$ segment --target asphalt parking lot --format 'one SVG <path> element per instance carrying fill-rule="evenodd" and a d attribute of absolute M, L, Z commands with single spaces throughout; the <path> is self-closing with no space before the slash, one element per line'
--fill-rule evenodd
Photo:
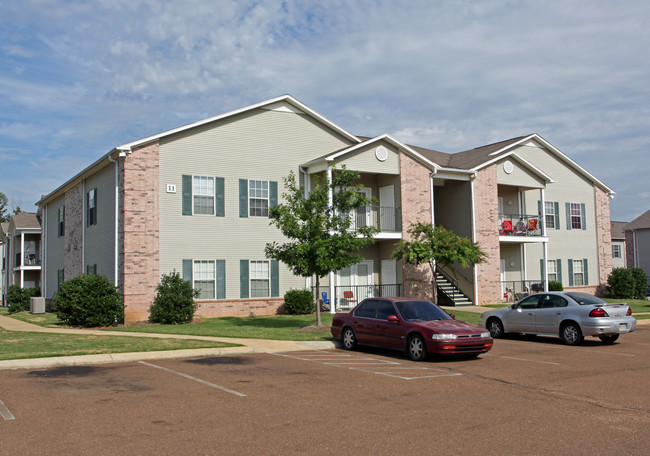
<path fill-rule="evenodd" d="M 0 455 L 50 454 L 155 455 L 175 454 L 237 455 L 358 454 L 568 454 L 647 454 L 650 425 L 650 355 L 650 328 L 641 328 L 610 346 L 588 338 L 582 347 L 566 347 L 555 338 L 512 338 L 496 341 L 493 351 L 474 360 L 413 362 L 397 353 L 370 349 L 353 351 L 325 350 L 270 354 L 247 354 L 204 358 L 146 361 L 112 365 L 59 367 L 35 370 L 24 369 L 0 371 Z"/>

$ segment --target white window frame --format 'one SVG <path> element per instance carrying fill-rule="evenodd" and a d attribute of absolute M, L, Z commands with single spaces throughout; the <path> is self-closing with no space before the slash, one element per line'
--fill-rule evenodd
<path fill-rule="evenodd" d="M 622 252 L 621 245 L 617 244 L 612 244 L 612 258 L 622 258 Z"/>
<path fill-rule="evenodd" d="M 211 176 L 206 176 L 192 175 L 192 215 L 214 216 L 216 211 L 215 204 L 216 204 L 215 197 L 215 178 Z M 212 204 L 210 213 L 204 213 L 195 211 L 197 207 L 196 202 L 197 197 L 200 198 L 211 198 Z M 211 184 L 201 185 L 205 182 L 211 182 Z M 201 204 L 199 207 L 203 207 Z M 197 184 L 197 179 L 198 181 L 198 187 Z M 211 185 L 211 192 L 210 190 L 210 186 Z M 205 207 L 208 208 L 207 204 Z"/>
<path fill-rule="evenodd" d="M 555 229 L 556 223 L 556 219 L 557 215 L 555 212 L 555 203 L 551 201 L 545 201 L 544 216 L 546 227 L 548 229 Z"/>
<path fill-rule="evenodd" d="M 557 264 L 556 260 L 547 260 L 547 271 L 548 281 L 558 281 L 557 276 Z"/>
<path fill-rule="evenodd" d="M 192 268 L 192 273 L 193 289 L 200 289 L 200 294 L 197 298 L 197 300 L 212 300 L 216 299 L 216 286 L 217 282 L 216 273 L 216 260 L 193 260 Z M 212 296 L 204 296 L 204 290 L 211 291 L 205 287 L 197 287 L 197 283 L 208 284 L 212 281 L 212 288 L 211 292 Z M 211 266 L 211 271 L 202 266 Z M 210 271 L 213 274 L 210 276 Z"/>
<path fill-rule="evenodd" d="M 583 260 L 573 260 L 573 286 L 584 286 L 585 282 L 584 269 L 584 265 Z"/>
<path fill-rule="evenodd" d="M 268 218 L 268 213 L 270 206 L 270 181 L 266 180 L 250 179 L 248 181 L 248 213 L 249 217 Z M 266 208 L 262 207 L 258 207 L 258 204 L 253 204 L 253 201 L 257 201 L 266 202 Z M 261 188 L 256 187 L 260 183 Z M 261 213 L 253 213 L 255 212 L 261 211 Z"/>
<path fill-rule="evenodd" d="M 65 206 L 63 205 L 58 208 L 57 219 L 57 231 L 58 237 L 64 237 L 65 235 Z"/>
<path fill-rule="evenodd" d="M 580 230 L 584 225 L 583 216 L 585 215 L 582 213 L 581 204 L 579 203 L 570 203 L 570 218 L 571 216 L 570 224 L 572 230 Z M 574 220 L 576 222 L 574 225 Z"/>
<path fill-rule="evenodd" d="M 93 188 L 87 192 L 87 200 L 88 206 L 86 209 L 87 226 L 93 226 L 97 224 L 97 204 L 96 199 L 97 189 Z"/>
<path fill-rule="evenodd" d="M 271 266 L 269 260 L 249 260 L 249 292 L 250 298 L 265 298 L 270 297 L 271 291 Z M 257 285 L 262 282 L 266 282 L 266 288 L 265 293 L 257 294 L 260 289 Z M 264 275 L 264 267 L 266 270 L 266 275 Z"/>

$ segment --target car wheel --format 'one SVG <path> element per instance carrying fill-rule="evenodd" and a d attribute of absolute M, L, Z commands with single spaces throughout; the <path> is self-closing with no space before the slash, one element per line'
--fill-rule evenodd
<path fill-rule="evenodd" d="M 410 358 L 414 361 L 421 361 L 425 359 L 427 354 L 426 345 L 424 339 L 419 335 L 414 335 L 409 338 L 407 345 L 407 353 Z"/>
<path fill-rule="evenodd" d="M 500 338 L 504 336 L 504 328 L 502 322 L 497 318 L 490 318 L 487 323 L 487 328 L 493 338 Z"/>
<path fill-rule="evenodd" d="M 611 344 L 618 340 L 619 336 L 618 334 L 613 334 L 615 335 L 607 335 L 599 336 L 599 338 L 603 343 L 607 344 Z"/>
<path fill-rule="evenodd" d="M 341 335 L 341 341 L 342 345 L 345 350 L 351 350 L 355 348 L 357 344 L 356 335 L 355 337 L 354 331 L 349 327 L 345 327 Z"/>
<path fill-rule="evenodd" d="M 560 336 L 563 343 L 567 345 L 577 345 L 581 344 L 584 338 L 580 328 L 576 323 L 570 322 L 563 325 L 560 332 Z"/>

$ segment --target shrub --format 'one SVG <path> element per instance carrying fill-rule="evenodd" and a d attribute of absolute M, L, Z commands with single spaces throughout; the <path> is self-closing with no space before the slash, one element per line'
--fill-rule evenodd
<path fill-rule="evenodd" d="M 614 268 L 607 278 L 607 295 L 611 298 L 626 298 L 631 299 L 635 297 L 635 282 L 634 277 L 630 269 L 622 268 Z"/>
<path fill-rule="evenodd" d="M 124 322 L 124 311 L 123 300 L 116 287 L 103 275 L 89 275 L 87 276 L 80 276 L 64 281 L 55 297 L 54 306 L 59 320 L 70 325 L 84 327 L 111 326 Z"/>
<path fill-rule="evenodd" d="M 293 315 L 300 315 L 309 314 L 315 311 L 314 298 L 312 292 L 306 289 L 298 290 L 291 289 L 287 291 L 284 296 L 284 307 L 287 313 Z"/>
<path fill-rule="evenodd" d="M 645 299 L 648 291 L 648 278 L 645 272 L 642 268 L 629 268 L 633 281 L 634 285 L 634 297 L 640 299 Z"/>
<path fill-rule="evenodd" d="M 549 286 L 549 291 L 563 291 L 563 286 L 561 282 L 555 281 L 549 281 L 548 288 Z"/>
<path fill-rule="evenodd" d="M 7 290 L 7 295 L 8 313 L 15 313 L 23 311 L 30 311 L 30 298 L 40 296 L 40 288 L 22 288 L 18 285 L 10 285 Z"/>
<path fill-rule="evenodd" d="M 155 323 L 172 324 L 188 323 L 192 321 L 198 305 L 194 300 L 198 295 L 199 291 L 192 288 L 191 282 L 183 280 L 179 274 L 175 271 L 167 275 L 163 275 L 160 283 L 157 288 L 157 294 L 154 300 L 154 304 L 150 308 L 150 321 Z"/>

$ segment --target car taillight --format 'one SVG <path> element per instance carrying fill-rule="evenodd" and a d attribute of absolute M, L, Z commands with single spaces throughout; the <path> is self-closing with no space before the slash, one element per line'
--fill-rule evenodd
<path fill-rule="evenodd" d="M 626 314 L 626 316 L 631 316 L 632 314 L 631 308 L 629 306 Z"/>
<path fill-rule="evenodd" d="M 594 309 L 589 313 L 589 317 L 609 317 L 608 313 L 602 308 L 599 307 Z"/>

